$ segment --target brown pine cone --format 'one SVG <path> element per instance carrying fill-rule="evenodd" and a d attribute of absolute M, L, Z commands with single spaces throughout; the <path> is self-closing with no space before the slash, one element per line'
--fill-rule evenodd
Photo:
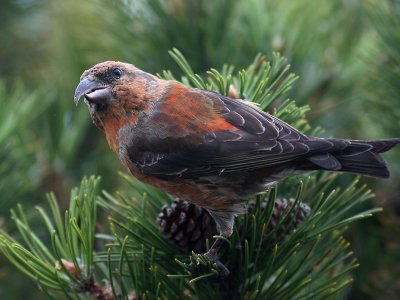
<path fill-rule="evenodd" d="M 188 202 L 178 198 L 169 206 L 165 205 L 162 210 L 157 219 L 160 229 L 161 234 L 172 244 L 178 247 L 183 251 L 200 253 L 206 251 L 206 239 L 208 239 L 211 245 L 213 241 L 212 237 L 218 234 L 215 222 L 206 210 Z M 290 215 L 275 234 L 273 239 L 277 241 L 297 228 L 306 219 L 310 212 L 309 206 L 304 203 L 300 203 L 296 209 L 292 211 Z M 271 218 L 267 229 L 267 233 L 275 228 L 288 209 L 293 205 L 295 199 L 276 199 Z M 255 210 L 255 203 L 248 204 L 248 214 Z M 261 203 L 261 211 L 267 207 L 267 200 Z"/>
<path fill-rule="evenodd" d="M 215 223 L 209 213 L 204 209 L 181 199 L 176 198 L 170 206 L 164 205 L 161 212 L 157 217 L 157 221 L 160 227 L 161 234 L 172 244 L 178 247 L 183 251 L 200 253 L 206 251 L 206 240 L 208 237 L 210 245 L 213 241 L 212 237 L 218 234 Z"/>
<path fill-rule="evenodd" d="M 310 213 L 310 208 L 306 203 L 300 202 L 297 208 L 295 208 L 287 218 L 284 223 L 280 225 L 280 227 L 276 233 L 274 238 L 279 239 L 286 235 L 291 233 L 294 230 L 307 218 Z M 268 224 L 268 229 L 267 233 L 275 228 L 281 220 L 285 214 L 291 207 L 294 203 L 295 200 L 291 198 L 288 200 L 284 198 L 276 199 L 270 221 Z M 255 208 L 255 203 L 250 203 L 248 206 L 248 212 L 251 213 Z M 263 201 L 260 206 L 261 210 L 266 208 L 268 201 Z"/>

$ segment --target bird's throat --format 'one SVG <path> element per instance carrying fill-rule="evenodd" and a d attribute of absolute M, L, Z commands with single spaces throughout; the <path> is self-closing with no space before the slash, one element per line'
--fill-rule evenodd
<path fill-rule="evenodd" d="M 110 147 L 114 152 L 118 154 L 120 146 L 120 141 L 125 141 L 126 130 L 123 130 L 124 127 L 134 128 L 137 122 L 137 117 L 132 116 L 128 118 L 127 117 L 115 118 L 108 118 L 103 120 L 103 126 L 107 141 Z"/>

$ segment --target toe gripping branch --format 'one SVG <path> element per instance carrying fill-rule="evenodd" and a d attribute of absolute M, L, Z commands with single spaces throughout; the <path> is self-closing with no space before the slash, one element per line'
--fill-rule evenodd
<path fill-rule="evenodd" d="M 224 241 L 230 242 L 223 236 L 214 236 L 215 240 L 213 244 L 207 252 L 203 254 L 197 254 L 193 252 L 190 258 L 190 263 L 184 263 L 177 259 L 176 258 L 176 262 L 180 265 L 189 273 L 188 276 L 193 277 L 189 282 L 192 283 L 208 277 L 216 276 L 218 278 L 223 279 L 227 277 L 230 273 L 228 268 L 219 260 L 218 253 Z M 175 277 L 177 276 L 171 275 Z"/>

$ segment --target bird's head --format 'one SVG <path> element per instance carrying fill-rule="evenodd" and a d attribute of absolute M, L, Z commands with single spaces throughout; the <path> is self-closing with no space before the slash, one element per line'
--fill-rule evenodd
<path fill-rule="evenodd" d="M 76 106 L 82 97 L 88 106 L 94 124 L 99 128 L 105 131 L 107 137 L 117 133 L 119 129 L 127 124 L 132 124 L 136 122 L 141 113 L 148 111 L 152 101 L 158 97 L 162 92 L 165 81 L 157 79 L 156 77 L 141 70 L 130 64 L 113 61 L 109 61 L 100 63 L 85 71 L 82 75 L 79 83 L 75 91 L 74 98 Z"/>
<path fill-rule="evenodd" d="M 132 80 L 136 77 L 135 75 L 139 70 L 132 65 L 126 63 L 111 61 L 100 63 L 85 71 L 80 78 L 80 82 L 75 91 L 74 98 L 75 104 L 77 105 L 82 97 L 83 97 L 90 110 L 97 113 L 104 112 L 118 105 L 118 91 L 121 87 L 129 85 Z"/>

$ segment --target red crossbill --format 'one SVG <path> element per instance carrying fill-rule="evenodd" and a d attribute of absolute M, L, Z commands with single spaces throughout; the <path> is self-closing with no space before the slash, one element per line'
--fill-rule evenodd
<path fill-rule="evenodd" d="M 187 200 L 208 210 L 216 223 L 221 235 L 231 236 L 235 215 L 244 212 L 243 201 L 247 196 L 262 192 L 276 182 L 288 176 L 311 170 L 320 170 L 348 172 L 383 178 L 390 175 L 381 154 L 400 143 L 400 139 L 365 141 L 341 139 L 326 139 L 307 136 L 279 119 L 242 100 L 232 99 L 211 91 L 187 87 L 178 82 L 162 80 L 129 64 L 111 61 L 98 64 L 83 73 L 74 96 L 76 104 L 83 95 L 94 124 L 103 131 L 112 150 L 118 155 L 121 162 L 136 178 L 178 197 Z"/>

